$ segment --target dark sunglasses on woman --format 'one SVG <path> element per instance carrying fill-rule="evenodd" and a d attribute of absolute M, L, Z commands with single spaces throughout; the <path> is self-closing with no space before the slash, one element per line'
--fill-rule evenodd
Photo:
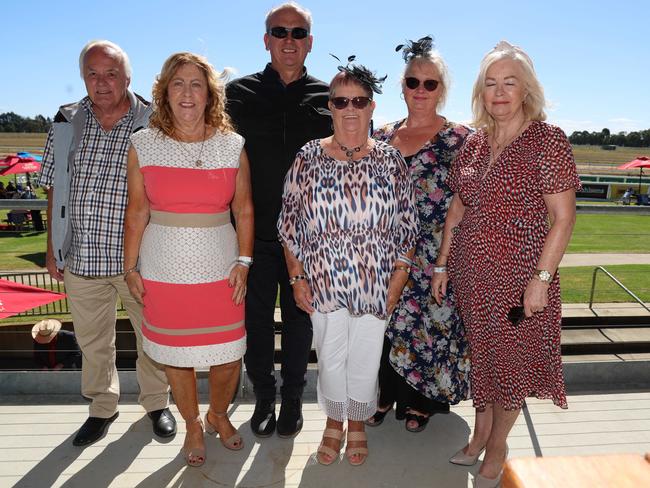
<path fill-rule="evenodd" d="M 405 83 L 408 89 L 415 90 L 420 86 L 420 80 L 414 77 L 405 77 Z M 426 90 L 431 92 L 435 91 L 439 83 L 439 81 L 431 79 L 423 80 L 423 85 Z"/>
<path fill-rule="evenodd" d="M 334 97 L 330 99 L 335 109 L 341 110 L 345 109 L 351 101 L 354 108 L 359 109 L 363 109 L 367 107 L 372 100 L 372 98 L 364 96 L 353 97 L 355 98 L 339 97 Z"/>
<path fill-rule="evenodd" d="M 267 33 L 272 36 L 276 38 L 282 39 L 286 38 L 290 33 L 293 40 L 300 40 L 304 39 L 309 35 L 309 31 L 307 29 L 300 27 L 295 27 L 290 29 L 285 27 L 279 26 L 269 28 Z"/>

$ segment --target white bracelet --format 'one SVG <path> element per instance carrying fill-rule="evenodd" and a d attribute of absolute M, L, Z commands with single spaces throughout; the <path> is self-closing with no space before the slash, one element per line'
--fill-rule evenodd
<path fill-rule="evenodd" d="M 443 266 L 434 266 L 433 269 L 433 273 L 446 273 L 447 271 L 447 266 L 445 265 Z"/>
<path fill-rule="evenodd" d="M 253 258 L 249 256 L 239 256 L 237 259 L 237 261 L 244 263 L 253 264 Z"/>
<path fill-rule="evenodd" d="M 250 262 L 239 260 L 241 259 L 238 259 L 234 262 L 238 265 L 245 266 L 243 267 L 250 268 L 251 264 Z"/>

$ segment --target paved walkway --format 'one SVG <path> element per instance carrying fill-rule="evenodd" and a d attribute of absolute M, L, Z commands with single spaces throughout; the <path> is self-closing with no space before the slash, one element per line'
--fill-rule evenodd
<path fill-rule="evenodd" d="M 249 420 L 254 405 L 237 402 L 230 410 L 232 421 L 241 431 L 245 441 L 245 448 L 237 452 L 227 451 L 215 438 L 207 437 L 207 462 L 202 468 L 187 468 L 179 454 L 185 431 L 184 425 L 179 424 L 179 435 L 165 442 L 152 438 L 150 422 L 139 405 L 122 401 L 119 418 L 110 426 L 107 436 L 85 450 L 71 445 L 72 437 L 87 415 L 87 405 L 67 398 L 21 396 L 0 398 L 0 487 L 30 488 L 53 487 L 84 488 L 122 487 L 155 488 L 173 487 L 304 488 L 468 488 L 477 469 L 451 465 L 446 459 L 466 443 L 475 412 L 468 401 L 454 407 L 449 415 L 435 415 L 423 433 L 411 434 L 390 413 L 381 427 L 368 428 L 370 455 L 366 463 L 359 467 L 351 467 L 344 458 L 328 468 L 317 464 L 314 457 L 326 419 L 314 402 L 304 404 L 305 422 L 302 432 L 295 439 L 280 439 L 276 436 L 263 440 L 255 438 L 250 431 Z M 528 399 L 528 409 L 520 415 L 509 437 L 510 457 L 602 454 L 607 453 L 644 453 L 650 451 L 650 392 L 637 393 L 585 395 L 569 395 L 569 410 L 561 410 L 547 401 Z M 201 411 L 208 409 L 203 401 Z"/>

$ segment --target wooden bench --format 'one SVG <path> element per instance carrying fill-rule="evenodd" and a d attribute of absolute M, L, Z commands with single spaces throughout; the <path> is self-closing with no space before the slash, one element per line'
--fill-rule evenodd
<path fill-rule="evenodd" d="M 502 488 L 633 488 L 650 487 L 650 453 L 644 456 L 632 454 L 620 454 L 589 456 L 572 456 L 529 458 L 520 458 L 509 460 L 505 466 L 501 484 Z"/>

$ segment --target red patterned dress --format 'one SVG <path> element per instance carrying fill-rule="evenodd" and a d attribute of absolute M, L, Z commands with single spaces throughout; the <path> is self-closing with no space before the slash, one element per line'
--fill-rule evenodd
<path fill-rule="evenodd" d="M 482 130 L 468 137 L 453 166 L 447 181 L 450 187 L 462 200 L 465 210 L 462 220 L 453 231 L 449 267 L 458 305 L 468 334 L 472 358 L 471 389 L 474 406 L 481 411 L 492 401 L 509 410 L 521 408 L 527 396 L 549 399 L 562 408 L 567 407 L 560 352 L 561 316 L 559 274 L 555 275 L 549 289 L 549 304 L 544 310 L 514 326 L 507 318 L 508 309 L 518 304 L 537 266 L 549 228 L 548 212 L 542 195 L 580 188 L 580 184 L 570 144 L 560 128 L 534 120 L 523 133 L 504 150 L 486 174 L 491 154 L 487 134 Z"/>

